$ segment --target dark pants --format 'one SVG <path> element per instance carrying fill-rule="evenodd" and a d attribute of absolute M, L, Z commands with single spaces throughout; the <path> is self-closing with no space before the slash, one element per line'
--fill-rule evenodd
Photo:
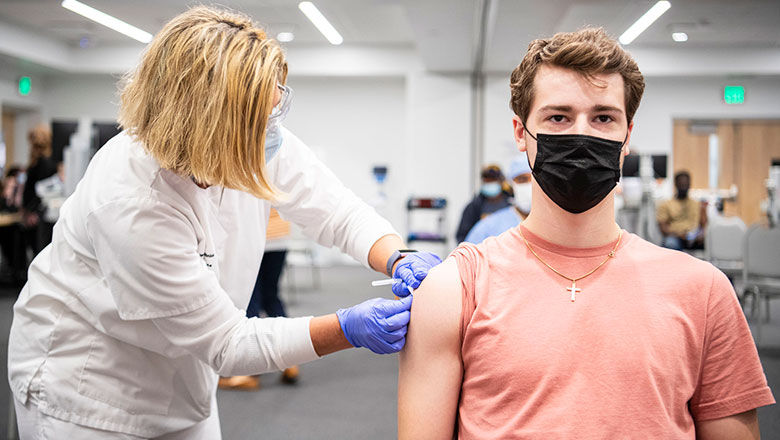
<path fill-rule="evenodd" d="M 258 317 L 262 309 L 268 317 L 282 317 L 287 316 L 282 301 L 278 298 L 279 288 L 279 280 L 285 264 L 287 250 L 266 252 L 263 256 L 256 283 L 247 310 L 247 317 Z"/>
<path fill-rule="evenodd" d="M 4 227 L 0 227 L 0 248 L 2 251 L 2 257 L 9 272 L 3 281 L 9 281 L 15 284 L 22 284 L 26 279 L 27 259 L 24 232 L 24 228 L 19 224 L 13 224 Z"/>

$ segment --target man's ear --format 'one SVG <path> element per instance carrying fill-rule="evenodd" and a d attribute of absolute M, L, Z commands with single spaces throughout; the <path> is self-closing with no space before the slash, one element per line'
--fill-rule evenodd
<path fill-rule="evenodd" d="M 519 151 L 522 152 L 526 152 L 527 148 L 526 142 L 524 137 L 525 129 L 523 124 L 518 115 L 514 115 L 512 119 L 514 138 Z"/>
<path fill-rule="evenodd" d="M 623 155 L 626 156 L 630 153 L 630 148 L 629 148 L 631 136 L 634 124 L 633 120 L 629 124 L 626 138 L 623 151 Z"/>

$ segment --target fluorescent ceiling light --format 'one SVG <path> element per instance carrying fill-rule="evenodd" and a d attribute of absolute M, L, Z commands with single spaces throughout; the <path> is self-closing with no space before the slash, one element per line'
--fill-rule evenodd
<path fill-rule="evenodd" d="M 628 45 L 671 7 L 671 2 L 663 0 L 659 1 L 644 14 L 622 34 L 619 38 L 620 43 L 624 45 Z"/>
<path fill-rule="evenodd" d="M 298 7 L 317 28 L 328 40 L 332 45 L 339 45 L 343 42 L 343 38 L 339 33 L 321 13 L 314 4 L 308 1 L 304 1 L 299 3 Z"/>
<path fill-rule="evenodd" d="M 277 40 L 280 42 L 290 42 L 294 40 L 294 34 L 291 32 L 279 32 L 277 35 Z"/>
<path fill-rule="evenodd" d="M 114 17 L 75 0 L 62 0 L 63 7 L 105 26 L 132 38 L 144 44 L 149 43 L 152 39 L 152 35 L 149 33 L 137 28 Z"/>
<path fill-rule="evenodd" d="M 683 32 L 675 32 L 673 33 L 672 34 L 672 39 L 676 42 L 685 42 L 689 39 L 687 33 Z"/>

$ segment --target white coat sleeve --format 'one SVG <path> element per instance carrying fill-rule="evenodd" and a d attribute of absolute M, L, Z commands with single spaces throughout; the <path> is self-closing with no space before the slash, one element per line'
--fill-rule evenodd
<path fill-rule="evenodd" d="M 284 129 L 282 146 L 277 156 L 269 162 L 269 171 L 273 184 L 284 193 L 283 199 L 275 204 L 282 217 L 300 226 L 306 236 L 327 247 L 335 246 L 368 268 L 368 253 L 376 241 L 387 235 L 400 235 L 385 219 L 344 185 L 314 154 L 304 143 L 288 130 Z"/>
<path fill-rule="evenodd" d="M 223 375 L 256 374 L 310 361 L 319 358 L 313 348 L 308 327 L 310 318 L 248 319 L 233 303 L 199 253 L 197 236 L 193 224 L 181 213 L 169 205 L 152 199 L 116 200 L 90 213 L 87 219 L 90 240 L 105 282 L 109 288 L 118 316 L 104 316 L 103 330 L 111 336 L 112 327 L 124 328 L 133 323 L 139 328 L 155 328 L 164 342 L 150 338 L 148 332 L 137 332 L 147 336 L 128 341 L 128 331 L 121 332 L 121 339 L 143 348 L 171 356 L 189 353 Z M 119 321 L 113 327 L 109 322 L 115 319 Z"/>

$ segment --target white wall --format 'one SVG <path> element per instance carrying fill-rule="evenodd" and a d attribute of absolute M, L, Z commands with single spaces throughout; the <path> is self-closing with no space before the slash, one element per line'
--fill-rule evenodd
<path fill-rule="evenodd" d="M 328 77 L 322 78 L 290 77 L 288 84 L 294 89 L 294 98 L 285 125 L 314 150 L 322 161 L 352 190 L 363 199 L 373 204 L 377 202 L 378 187 L 373 177 L 372 170 L 374 165 L 386 165 L 389 169 L 386 185 L 389 199 L 386 204 L 377 208 L 395 225 L 401 225 L 403 218 L 401 209 L 403 196 L 397 189 L 403 181 L 403 154 L 405 139 L 405 86 L 403 78 L 350 78 Z"/>
<path fill-rule="evenodd" d="M 449 201 L 447 231 L 451 239 L 463 208 L 469 197 L 469 81 L 466 75 L 444 75 L 413 73 L 404 78 L 290 77 L 289 83 L 295 90 L 294 104 L 285 124 L 314 149 L 320 157 L 348 187 L 369 203 L 376 201 L 377 186 L 371 173 L 374 165 L 388 165 L 389 171 L 386 185 L 387 203 L 377 208 L 402 234 L 406 235 L 406 201 L 409 196 L 426 197 L 445 197 Z M 435 251 L 444 254 L 449 250 L 441 247 Z"/>
<path fill-rule="evenodd" d="M 45 118 L 52 120 L 77 120 L 81 117 L 85 116 L 97 121 L 116 121 L 118 111 L 117 76 L 92 74 L 88 75 L 63 74 L 47 78 L 45 86 L 45 95 L 43 99 L 45 110 Z"/>
<path fill-rule="evenodd" d="M 513 137 L 512 122 L 513 113 L 509 104 L 510 97 L 509 84 L 509 72 L 505 75 L 488 75 L 485 80 L 484 145 L 483 164 L 494 163 L 499 165 L 505 171 L 513 157 L 519 154 Z"/>
<path fill-rule="evenodd" d="M 409 134 L 405 161 L 406 175 L 404 193 L 418 197 L 444 197 L 448 200 L 447 217 L 447 228 L 450 248 L 454 246 L 454 236 L 463 209 L 472 196 L 473 185 L 470 181 L 471 103 L 470 77 L 466 75 L 449 75 L 429 73 L 416 73 L 408 75 L 407 101 L 409 105 L 407 111 Z M 432 251 L 439 253 L 443 258 L 450 249 L 431 247 Z"/>

